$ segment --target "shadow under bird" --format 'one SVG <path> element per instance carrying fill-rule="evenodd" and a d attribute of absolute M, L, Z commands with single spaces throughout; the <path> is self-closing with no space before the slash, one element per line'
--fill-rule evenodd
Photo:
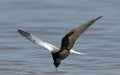
<path fill-rule="evenodd" d="M 39 45 L 44 47 L 50 51 L 52 55 L 54 63 L 53 63 L 56 69 L 57 72 L 57 69 L 61 63 L 62 60 L 66 58 L 69 54 L 79 54 L 84 55 L 86 54 L 82 53 L 76 51 L 72 49 L 76 40 L 77 40 L 84 31 L 88 28 L 96 21 L 102 17 L 103 16 L 99 16 L 99 17 L 93 19 L 79 26 L 72 30 L 63 37 L 61 43 L 61 47 L 59 48 L 52 44 L 45 42 L 33 35 L 27 32 L 22 30 L 18 30 L 19 33 L 26 38 L 31 41 Z"/>

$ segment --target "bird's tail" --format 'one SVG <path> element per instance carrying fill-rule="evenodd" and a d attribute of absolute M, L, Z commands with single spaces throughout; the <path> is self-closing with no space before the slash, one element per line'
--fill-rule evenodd
<path fill-rule="evenodd" d="M 70 50 L 70 54 L 75 54 L 86 55 L 85 53 L 78 52 L 72 49 Z"/>

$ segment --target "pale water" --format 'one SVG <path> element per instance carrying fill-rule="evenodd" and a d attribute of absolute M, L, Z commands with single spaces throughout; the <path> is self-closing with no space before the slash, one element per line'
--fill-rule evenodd
<path fill-rule="evenodd" d="M 120 12 L 120 0 L 0 0 L 0 75 L 74 75 L 120 75 L 120 16 L 119 18 Z M 60 47 L 62 37 L 68 32 L 72 29 L 93 18 L 97 17 L 99 16 L 103 16 L 103 17 L 91 26 L 77 41 L 74 47 L 74 49 L 80 52 L 86 53 L 86 55 L 70 55 L 66 60 L 62 61 L 62 63 L 58 69 L 58 72 L 55 72 L 55 69 L 53 65 L 53 62 L 51 54 L 44 48 L 30 42 L 26 39 L 21 36 L 17 31 L 17 29 L 22 29 L 34 34 L 35 35 L 43 40 L 54 44 L 59 47 Z"/>

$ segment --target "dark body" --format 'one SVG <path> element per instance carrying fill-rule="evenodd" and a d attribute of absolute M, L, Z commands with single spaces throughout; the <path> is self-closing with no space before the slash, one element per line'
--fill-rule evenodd
<path fill-rule="evenodd" d="M 54 59 L 54 64 L 56 68 L 60 65 L 61 61 L 62 60 L 66 58 L 70 53 L 70 51 L 69 50 L 65 50 L 63 51 L 59 51 L 55 53 L 52 53 L 53 61 Z"/>

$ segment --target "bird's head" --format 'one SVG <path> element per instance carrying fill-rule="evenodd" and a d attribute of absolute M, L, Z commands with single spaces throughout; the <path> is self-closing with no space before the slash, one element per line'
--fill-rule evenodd
<path fill-rule="evenodd" d="M 59 59 L 54 60 L 54 63 L 53 63 L 56 68 L 59 67 L 60 63 L 61 65 L 61 60 Z"/>

